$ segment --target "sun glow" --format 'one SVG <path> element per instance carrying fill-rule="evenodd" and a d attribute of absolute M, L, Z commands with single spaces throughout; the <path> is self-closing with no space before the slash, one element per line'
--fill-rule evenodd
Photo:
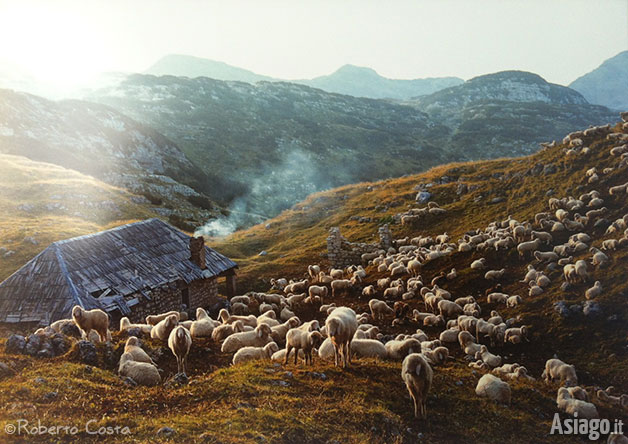
<path fill-rule="evenodd" d="M 110 52 L 102 36 L 106 35 L 88 26 L 78 13 L 54 7 L 57 2 L 49 2 L 48 4 L 40 3 L 36 8 L 17 4 L 2 7 L 0 15 L 0 39 L 3 43 L 5 56 L 37 79 L 59 88 L 67 88 L 86 81 L 99 73 L 103 59 L 108 57 Z"/>

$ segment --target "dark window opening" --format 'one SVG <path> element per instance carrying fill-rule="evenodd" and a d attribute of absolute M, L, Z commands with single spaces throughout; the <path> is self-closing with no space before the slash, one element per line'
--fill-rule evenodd
<path fill-rule="evenodd" d="M 190 308 L 189 289 L 187 288 L 185 288 L 181 290 L 181 304 L 185 306 L 186 310 Z"/>

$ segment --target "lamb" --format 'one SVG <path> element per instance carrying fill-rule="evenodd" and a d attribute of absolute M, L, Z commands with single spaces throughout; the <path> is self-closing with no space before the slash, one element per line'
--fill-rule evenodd
<path fill-rule="evenodd" d="M 256 325 L 263 323 L 267 324 L 270 327 L 272 327 L 280 325 L 276 318 L 277 317 L 276 312 L 272 310 L 261 314 L 256 320 Z M 254 328 L 251 325 L 247 325 L 243 323 L 248 328 L 251 330 Z"/>
<path fill-rule="evenodd" d="M 386 289 L 383 294 L 384 298 L 397 298 L 403 295 L 404 289 L 402 285 L 398 285 L 400 286 L 391 287 Z"/>
<path fill-rule="evenodd" d="M 169 337 L 170 332 L 177 326 L 178 322 L 178 315 L 172 314 L 162 320 L 152 327 L 151 332 L 151 338 L 156 339 L 163 341 L 167 341 Z"/>
<path fill-rule="evenodd" d="M 553 238 L 551 234 L 543 231 L 539 232 L 540 231 L 531 231 L 532 236 L 537 239 L 538 239 L 542 242 L 547 245 L 551 244 L 553 240 Z"/>
<path fill-rule="evenodd" d="M 387 288 L 390 286 L 391 280 L 388 276 L 387 278 L 378 279 L 377 282 L 377 284 L 378 288 L 383 289 Z"/>
<path fill-rule="evenodd" d="M 129 353 L 134 361 L 139 362 L 143 362 L 151 364 L 156 365 L 150 357 L 140 346 L 140 342 L 138 338 L 134 336 L 130 336 L 127 340 L 125 344 L 124 353 Z"/>
<path fill-rule="evenodd" d="M 445 319 L 452 318 L 456 318 L 460 315 L 464 313 L 463 308 L 456 303 L 451 301 L 446 300 L 442 300 L 438 302 L 438 308 L 440 313 Z"/>
<path fill-rule="evenodd" d="M 310 277 L 314 280 L 317 278 L 321 271 L 320 266 L 318 265 L 309 265 L 308 268 L 308 273 Z"/>
<path fill-rule="evenodd" d="M 72 308 L 72 318 L 77 327 L 84 332 L 87 338 L 91 330 L 95 330 L 97 332 L 101 342 L 107 342 L 107 337 L 109 322 L 109 315 L 100 309 L 84 310 L 81 306 L 77 305 Z"/>
<path fill-rule="evenodd" d="M 569 365 L 558 359 L 554 358 L 546 361 L 545 368 L 542 375 L 546 382 L 550 382 L 557 378 L 560 380 L 561 384 L 565 384 L 565 386 L 576 386 L 578 381 L 574 365 Z"/>
<path fill-rule="evenodd" d="M 286 286 L 283 290 L 285 294 L 294 293 L 298 293 L 305 292 L 307 288 L 308 284 L 308 280 L 303 280 L 296 282 L 292 282 Z"/>
<path fill-rule="evenodd" d="M 585 298 L 588 300 L 594 299 L 602 293 L 602 286 L 600 281 L 596 281 L 593 287 L 590 288 L 586 290 L 585 294 Z"/>
<path fill-rule="evenodd" d="M 379 341 L 374 339 L 364 338 L 354 338 L 351 343 L 351 354 L 359 358 L 373 358 L 384 359 L 389 355 L 384 345 Z"/>
<path fill-rule="evenodd" d="M 161 381 L 161 377 L 157 368 L 152 364 L 144 362 L 138 362 L 133 359 L 133 355 L 129 353 L 122 353 L 119 363 L 118 374 L 129 378 L 139 385 L 150 386 L 160 385 Z"/>
<path fill-rule="evenodd" d="M 377 291 L 373 285 L 369 285 L 369 286 L 364 287 L 362 291 L 362 296 L 368 297 L 372 297 L 376 295 L 377 293 Z"/>
<path fill-rule="evenodd" d="M 343 270 L 339 269 L 331 269 L 329 274 L 333 279 L 338 280 L 343 278 L 344 274 Z"/>
<path fill-rule="evenodd" d="M 475 391 L 478 396 L 487 397 L 492 400 L 499 403 L 510 405 L 511 399 L 511 390 L 508 384 L 492 374 L 487 373 L 480 378 L 476 387 Z"/>
<path fill-rule="evenodd" d="M 275 342 L 270 342 L 263 347 L 253 347 L 249 346 L 241 348 L 235 353 L 232 360 L 232 364 L 234 365 L 254 360 L 267 360 L 271 358 L 279 349 Z"/>
<path fill-rule="evenodd" d="M 559 260 L 559 255 L 552 251 L 546 252 L 535 251 L 534 253 L 534 257 L 540 262 L 555 262 Z"/>
<path fill-rule="evenodd" d="M 139 329 L 143 333 L 149 335 L 153 327 L 148 324 L 137 324 L 131 323 L 128 317 L 122 317 L 120 320 L 120 331 L 125 331 L 131 329 Z M 55 329 L 51 324 L 51 328 Z"/>
<path fill-rule="evenodd" d="M 246 331 L 232 334 L 232 335 L 226 338 L 222 345 L 221 350 L 224 353 L 232 353 L 246 346 L 262 347 L 272 341 L 271 334 L 272 333 L 271 328 L 266 324 L 262 323 L 256 327 L 253 331 Z"/>
<path fill-rule="evenodd" d="M 386 315 L 394 315 L 394 310 L 383 301 L 376 299 L 371 299 L 369 302 L 369 306 L 373 319 L 383 320 Z"/>
<path fill-rule="evenodd" d="M 168 339 L 168 346 L 177 360 L 177 372 L 185 374 L 186 372 L 187 357 L 189 353 L 192 343 L 192 338 L 190 332 L 182 326 L 176 326 L 170 333 Z"/>
<path fill-rule="evenodd" d="M 327 333 L 334 347 L 335 365 L 338 366 L 340 358 L 344 369 L 351 364 L 350 347 L 351 342 L 357 328 L 357 320 L 355 312 L 351 308 L 345 307 L 338 307 L 327 317 L 325 325 Z"/>
<path fill-rule="evenodd" d="M 401 376 L 414 403 L 414 414 L 416 418 L 425 419 L 427 415 L 426 405 L 427 403 L 427 397 L 431 387 L 433 378 L 433 371 L 425 358 L 418 353 L 412 353 L 405 358 L 402 364 Z"/>
<path fill-rule="evenodd" d="M 460 331 L 457 327 L 452 327 L 440 333 L 439 340 L 444 343 L 456 343 L 458 342 L 458 338 Z"/>
<path fill-rule="evenodd" d="M 617 250 L 617 249 L 619 242 L 617 239 L 609 239 L 602 242 L 602 249 L 608 251 L 613 251 Z"/>
<path fill-rule="evenodd" d="M 558 389 L 556 404 L 559 410 L 573 416 L 576 414 L 579 418 L 590 419 L 595 419 L 599 418 L 599 414 L 594 404 L 588 402 L 573 398 L 566 387 L 562 387 Z"/>
<path fill-rule="evenodd" d="M 458 340 L 462 349 L 466 355 L 473 356 L 480 351 L 480 345 L 475 343 L 475 339 L 470 333 L 465 331 L 461 331 L 458 337 Z"/>
<path fill-rule="evenodd" d="M 151 315 L 146 317 L 146 324 L 148 324 L 152 326 L 156 325 L 167 317 L 171 315 L 175 315 L 177 318 L 177 323 L 180 319 L 180 313 L 177 311 L 171 311 L 157 315 Z"/>
<path fill-rule="evenodd" d="M 289 319 L 282 324 L 275 326 L 271 327 L 271 335 L 274 341 L 278 343 L 283 343 L 285 339 L 287 333 L 290 329 L 298 327 L 300 324 L 300 319 L 295 316 Z"/>

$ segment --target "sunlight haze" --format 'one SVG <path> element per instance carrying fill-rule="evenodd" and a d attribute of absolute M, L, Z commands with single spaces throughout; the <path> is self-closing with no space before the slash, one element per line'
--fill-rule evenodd
<path fill-rule="evenodd" d="M 500 70 L 517 69 L 535 72 L 552 82 L 566 84 L 597 67 L 604 60 L 628 48 L 628 3 L 624 0 L 590 1 L 488 1 L 471 3 L 462 1 L 320 1 L 298 2 L 277 0 L 217 2 L 136 0 L 132 1 L 20 1 L 0 0 L 0 61 L 16 65 L 38 78 L 52 83 L 65 84 L 82 81 L 101 72 L 142 72 L 163 56 L 173 53 L 190 55 L 221 61 L 265 75 L 286 79 L 310 78 L 331 73 L 346 63 L 371 67 L 384 77 L 404 79 L 443 76 L 471 77 Z"/>

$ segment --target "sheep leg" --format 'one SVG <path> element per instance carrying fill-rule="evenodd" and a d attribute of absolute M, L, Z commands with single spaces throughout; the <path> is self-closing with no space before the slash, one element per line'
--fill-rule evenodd
<path fill-rule="evenodd" d="M 413 401 L 414 409 L 414 414 L 415 418 L 420 418 L 420 409 L 418 400 L 414 393 L 410 392 L 411 397 Z"/>
<path fill-rule="evenodd" d="M 286 344 L 286 353 L 284 361 L 284 365 L 287 365 L 289 357 L 290 352 L 292 348 L 289 344 Z"/>
<path fill-rule="evenodd" d="M 334 345 L 334 351 L 335 365 L 337 368 L 339 359 L 339 353 L 338 346 L 336 344 L 332 344 Z"/>
<path fill-rule="evenodd" d="M 295 354 L 294 359 L 294 364 L 297 365 L 298 361 L 298 354 L 299 348 L 295 347 L 294 350 L 295 351 L 294 356 Z"/>
<path fill-rule="evenodd" d="M 421 419 L 425 419 L 427 415 L 426 412 L 427 411 L 426 406 L 426 404 L 427 400 L 425 396 L 421 401 Z"/>

